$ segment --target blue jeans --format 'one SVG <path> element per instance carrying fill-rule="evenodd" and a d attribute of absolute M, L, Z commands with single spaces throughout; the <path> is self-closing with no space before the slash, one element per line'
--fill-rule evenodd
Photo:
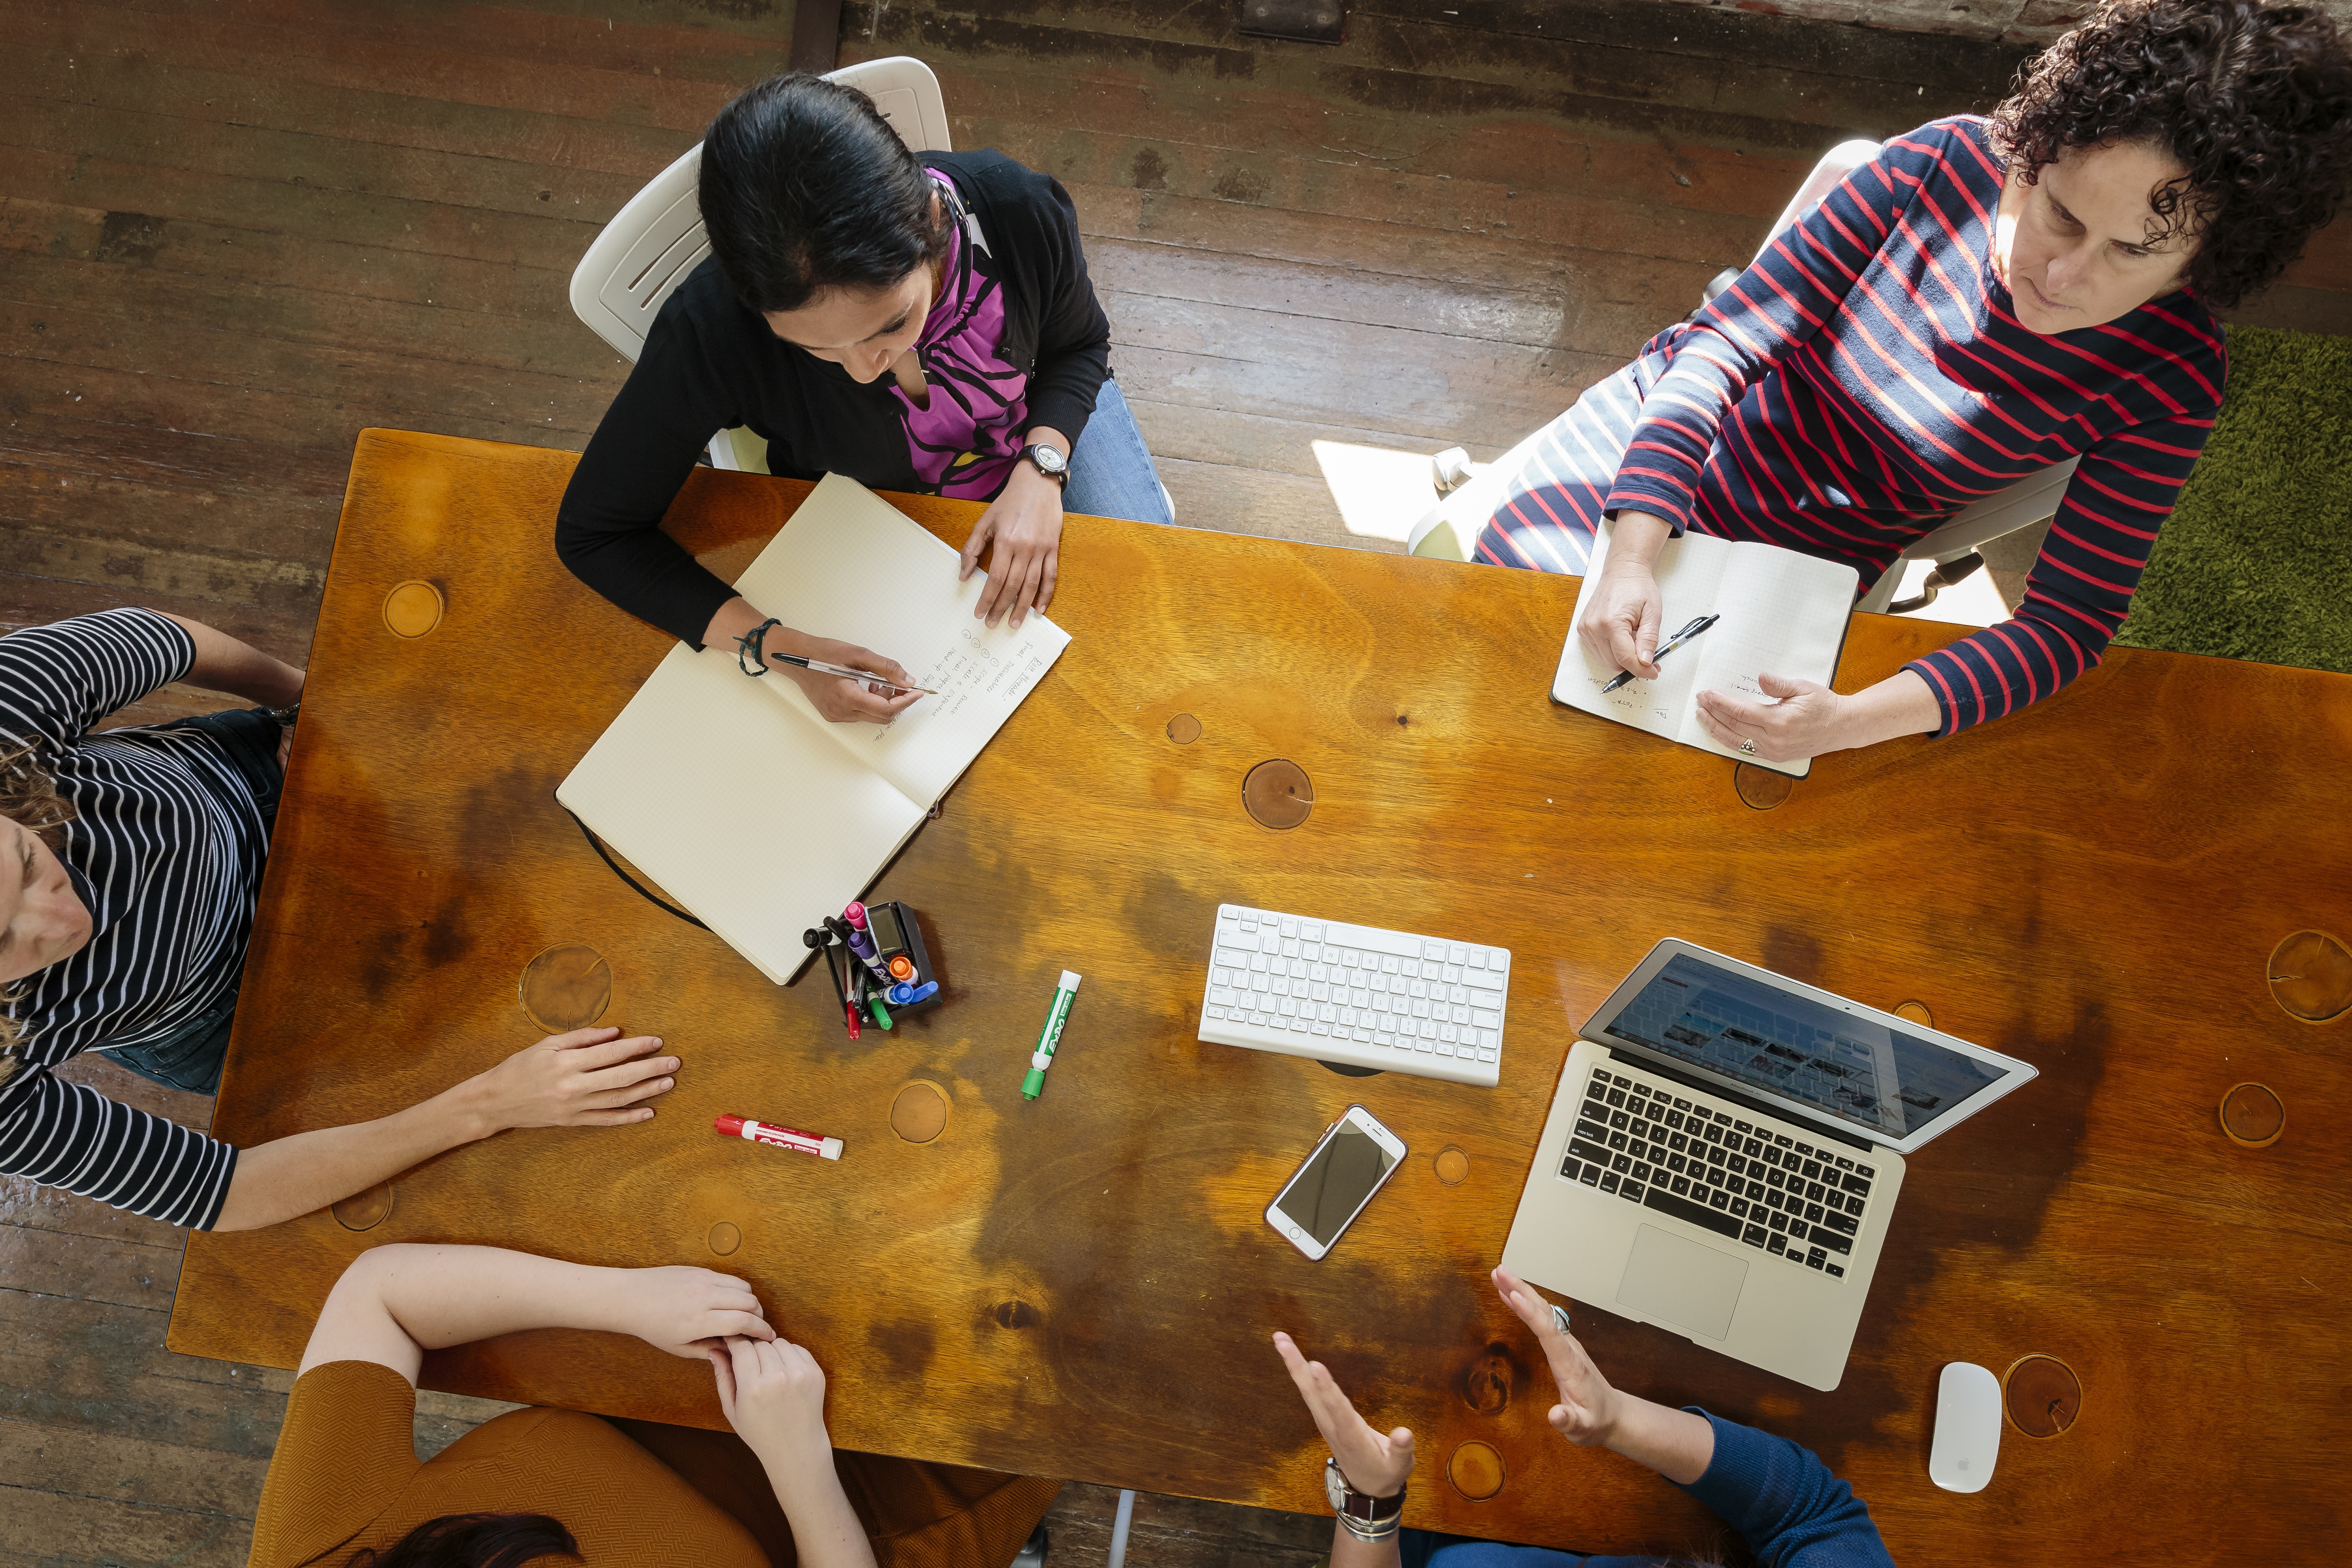
<path fill-rule="evenodd" d="M 1076 445 L 1062 502 L 1065 512 L 1162 524 L 1173 523 L 1172 509 L 1131 412 L 1115 380 L 1106 377 L 1092 415 Z"/>
<path fill-rule="evenodd" d="M 101 1050 L 129 1070 L 164 1086 L 209 1095 L 217 1091 L 238 995 L 234 987 L 205 1010 L 178 1025 L 164 1037 L 141 1045 Z M 157 727 L 201 729 L 226 752 L 249 790 L 266 825 L 273 825 L 284 778 L 276 755 L 282 727 L 265 709 L 193 716 Z"/>

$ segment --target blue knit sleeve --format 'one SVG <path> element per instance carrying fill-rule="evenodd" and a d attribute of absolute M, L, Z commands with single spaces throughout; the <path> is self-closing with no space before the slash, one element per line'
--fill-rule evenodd
<path fill-rule="evenodd" d="M 1706 1473 L 1684 1489 L 1741 1533 L 1764 1568 L 1893 1568 L 1893 1562 L 1864 1502 L 1812 1453 L 1795 1442 L 1722 1419 L 1695 1406 L 1686 1408 L 1709 1419 L 1715 1433 L 1714 1455 Z"/>

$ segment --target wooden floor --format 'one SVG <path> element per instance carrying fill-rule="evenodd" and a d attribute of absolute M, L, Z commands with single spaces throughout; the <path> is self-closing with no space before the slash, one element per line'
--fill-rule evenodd
<path fill-rule="evenodd" d="M 625 371 L 569 312 L 564 282 L 600 223 L 686 146 L 731 90 L 783 65 L 793 6 L 780 0 L 637 0 L 464 5 L 453 0 L 0 0 L 0 630 L 131 602 L 205 618 L 289 659 L 305 658 L 355 432 L 389 426 L 578 449 Z M 1341 47 L 1271 44 L 1234 37 L 1230 0 L 849 0 L 841 57 L 918 53 L 940 72 L 958 146 L 995 145 L 1069 185 L 1114 331 L 1114 363 L 1186 524 L 1393 550 L 1394 541 L 1349 531 L 1325 482 L 1323 460 L 1463 443 L 1483 458 L 1548 418 L 1692 304 L 1705 278 L 1744 259 L 1811 157 L 1847 134 L 1884 135 L 1997 100 L 2019 57 L 1998 46 L 1630 0 L 1357 0 Z M 288 1374 L 178 1357 L 162 1348 L 179 1233 L 11 1180 L 0 1184 L 0 1563 L 241 1563 Z M 1306 1568 L 1328 1550 L 1328 1521 L 1147 1498 L 1130 1547 L 1136 1563 Z M 2336 232 L 2242 320 L 2352 333 L 2352 232 Z M 1055 1563 L 1082 1568 L 1106 1553 L 1112 1494 L 1072 1487 L 1057 1509 Z M 86 1059 L 70 1075 L 198 1123 L 206 1106 Z M 419 1440 L 433 1450 L 497 1407 L 427 1395 Z M 173 689 L 141 716 L 215 705 Z"/>

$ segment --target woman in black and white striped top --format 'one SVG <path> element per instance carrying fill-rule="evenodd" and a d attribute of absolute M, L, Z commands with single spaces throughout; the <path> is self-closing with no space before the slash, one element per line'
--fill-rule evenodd
<path fill-rule="evenodd" d="M 416 1107 L 374 1121 L 306 1132 L 240 1151 L 55 1077 L 56 1066 L 93 1048 L 160 1082 L 208 1093 L 216 1086 L 276 811 L 283 755 L 279 721 L 263 709 L 94 733 L 101 719 L 176 679 L 285 708 L 299 700 L 302 673 L 204 625 L 142 609 L 119 609 L 0 637 L 0 1172 L 66 1188 L 149 1216 L 199 1228 L 251 1228 L 313 1211 L 454 1146 L 516 1126 L 626 1124 L 652 1116 L 641 1102 L 669 1089 L 677 1062 L 656 1040 L 598 1028 L 547 1038 Z"/>

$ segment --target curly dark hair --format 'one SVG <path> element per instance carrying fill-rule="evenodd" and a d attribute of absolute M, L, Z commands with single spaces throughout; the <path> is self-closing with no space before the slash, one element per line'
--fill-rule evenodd
<path fill-rule="evenodd" d="M 2186 229 L 2197 237 L 2186 281 L 2207 304 L 2227 308 L 2267 286 L 2300 254 L 2309 236 L 2330 221 L 2352 187 L 2352 49 L 2331 17 L 2315 5 L 2265 5 L 2254 0 L 2110 0 L 2086 21 L 2025 64 L 2014 91 L 1993 113 L 1995 138 L 2005 158 L 2024 160 L 2028 183 L 2066 151 L 2119 142 L 2149 143 L 2168 151 L 2187 172 L 2154 194 L 2152 242 Z"/>

